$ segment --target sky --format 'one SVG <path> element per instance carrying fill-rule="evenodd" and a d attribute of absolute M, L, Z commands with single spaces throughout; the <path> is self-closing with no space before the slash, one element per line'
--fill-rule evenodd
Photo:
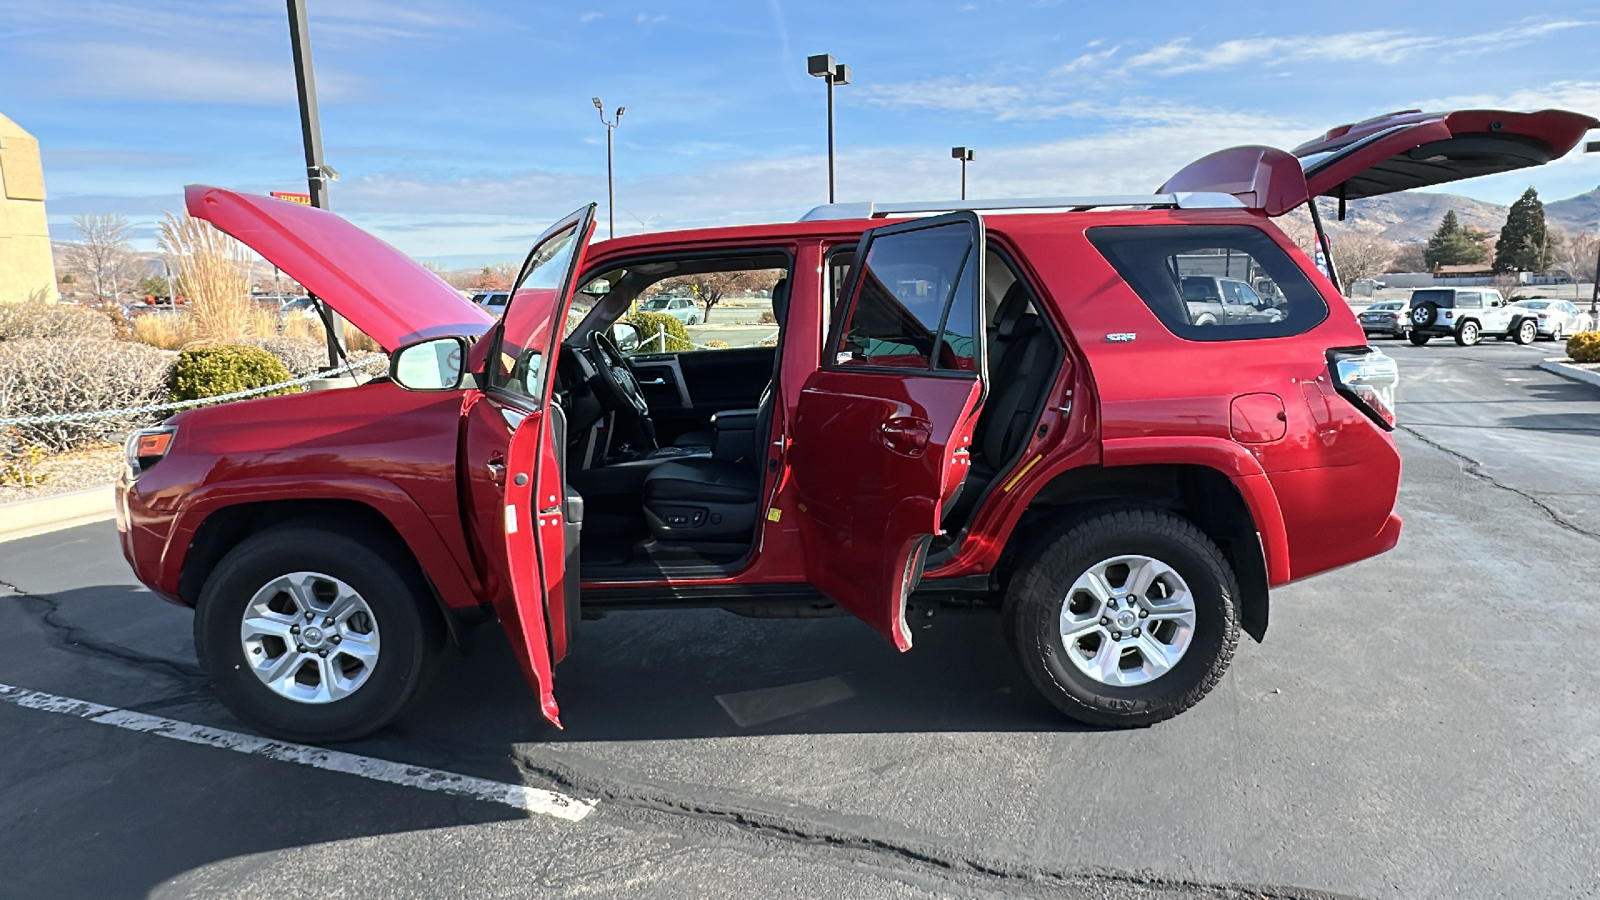
<path fill-rule="evenodd" d="M 331 190 L 331 208 L 419 259 L 456 267 L 511 260 L 549 223 L 588 201 L 606 202 L 605 130 L 590 98 L 627 109 L 616 132 L 617 234 L 794 218 L 826 199 L 825 87 L 804 69 L 807 54 L 830 53 L 853 68 L 852 84 L 836 88 L 839 200 L 953 199 L 960 183 L 952 145 L 975 147 L 968 197 L 1150 192 L 1186 162 L 1219 148 L 1251 142 L 1291 148 L 1334 126 L 1399 109 L 1560 107 L 1600 115 L 1600 6 L 1589 2 L 1272 2 L 1090 3 L 1061 0 L 682 0 L 678 2 L 451 0 L 306 0 L 327 162 L 342 174 Z M 281 0 L 0 0 L 0 111 L 40 138 L 53 238 L 70 241 L 77 213 L 119 212 L 137 223 L 140 249 L 150 249 L 161 213 L 180 210 L 183 184 L 204 183 L 251 191 L 306 190 L 285 5 Z M 1532 184 L 1548 202 L 1600 186 L 1600 154 L 1575 153 L 1552 165 L 1440 188 L 1506 204 Z"/>

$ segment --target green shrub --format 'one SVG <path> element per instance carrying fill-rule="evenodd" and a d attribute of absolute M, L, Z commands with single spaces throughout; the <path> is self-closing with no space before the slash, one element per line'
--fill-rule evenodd
<path fill-rule="evenodd" d="M 110 340 L 45 338 L 0 341 L 0 417 L 28 417 L 117 410 L 165 403 L 168 374 L 175 354 L 138 343 Z M 162 414 L 134 414 L 107 418 L 17 426 L 16 440 L 54 452 L 64 452 L 78 445 L 97 441 L 120 440 L 129 430 L 161 419 Z"/>
<path fill-rule="evenodd" d="M 1566 343 L 1566 353 L 1574 361 L 1580 363 L 1600 363 L 1600 331 L 1590 331 L 1575 334 L 1569 337 Z"/>
<path fill-rule="evenodd" d="M 29 301 L 17 303 L 0 303 L 0 341 L 36 338 L 86 338 L 108 340 L 117 337 L 117 329 L 108 315 L 92 309 L 65 304 Z"/>
<path fill-rule="evenodd" d="M 219 396 L 266 386 L 291 380 L 292 376 L 279 359 L 265 349 L 245 345 L 230 344 L 187 349 L 179 353 L 169 384 L 171 398 L 175 402 Z M 296 392 L 297 388 L 285 388 L 269 393 L 280 394 Z"/>
<path fill-rule="evenodd" d="M 685 351 L 693 349 L 687 329 L 681 321 L 667 314 L 640 310 L 629 315 L 625 320 L 637 325 L 643 332 L 640 348 L 641 352 L 668 352 Z M 663 330 L 665 334 L 664 340 L 659 337 Z"/>

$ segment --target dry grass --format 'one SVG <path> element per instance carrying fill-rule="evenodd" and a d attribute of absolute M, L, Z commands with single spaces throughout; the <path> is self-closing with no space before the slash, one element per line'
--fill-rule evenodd
<path fill-rule="evenodd" d="M 284 316 L 280 333 L 282 337 L 298 340 L 319 341 L 325 341 L 324 329 L 320 321 L 309 315 L 298 313 L 292 313 Z"/>
<path fill-rule="evenodd" d="M 373 339 L 346 322 L 344 326 L 344 334 L 346 349 L 352 353 L 359 352 L 383 352 L 383 348 Z"/>
<path fill-rule="evenodd" d="M 131 319 L 132 339 L 164 350 L 178 350 L 196 341 L 198 335 L 191 318 L 186 314 L 148 314 Z"/>
<path fill-rule="evenodd" d="M 189 315 L 198 341 L 220 343 L 232 342 L 249 335 L 261 324 L 256 314 L 261 311 L 249 301 L 249 252 L 244 246 L 208 223 L 185 215 L 179 217 L 167 212 L 158 244 L 170 256 L 178 275 L 181 289 L 189 301 Z"/>

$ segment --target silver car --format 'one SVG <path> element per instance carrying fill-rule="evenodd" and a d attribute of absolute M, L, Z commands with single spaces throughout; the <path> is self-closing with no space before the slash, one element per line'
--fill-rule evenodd
<path fill-rule="evenodd" d="M 1511 305 L 1536 311 L 1538 318 L 1538 334 L 1539 338 L 1560 341 L 1566 336 L 1590 328 L 1587 313 L 1582 312 L 1570 301 L 1553 298 L 1528 298 L 1516 301 Z"/>
<path fill-rule="evenodd" d="M 1375 303 L 1361 312 L 1358 318 L 1366 335 L 1385 335 L 1403 339 L 1410 330 L 1410 322 L 1408 312 L 1409 300 L 1388 300 Z"/>
<path fill-rule="evenodd" d="M 639 310 L 665 314 L 677 319 L 687 325 L 694 325 L 699 323 L 701 319 L 696 304 L 691 298 L 679 296 L 659 296 L 639 301 Z"/>

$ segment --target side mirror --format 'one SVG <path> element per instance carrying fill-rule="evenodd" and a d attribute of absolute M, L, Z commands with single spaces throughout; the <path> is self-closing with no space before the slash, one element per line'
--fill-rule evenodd
<path fill-rule="evenodd" d="M 618 321 L 611 326 L 611 333 L 613 341 L 621 351 L 626 352 L 637 350 L 643 342 L 643 331 L 635 323 Z"/>
<path fill-rule="evenodd" d="M 458 335 L 423 341 L 403 347 L 392 355 L 390 363 L 390 379 L 405 390 L 418 391 L 446 391 L 458 389 L 463 382 L 467 341 Z"/>

